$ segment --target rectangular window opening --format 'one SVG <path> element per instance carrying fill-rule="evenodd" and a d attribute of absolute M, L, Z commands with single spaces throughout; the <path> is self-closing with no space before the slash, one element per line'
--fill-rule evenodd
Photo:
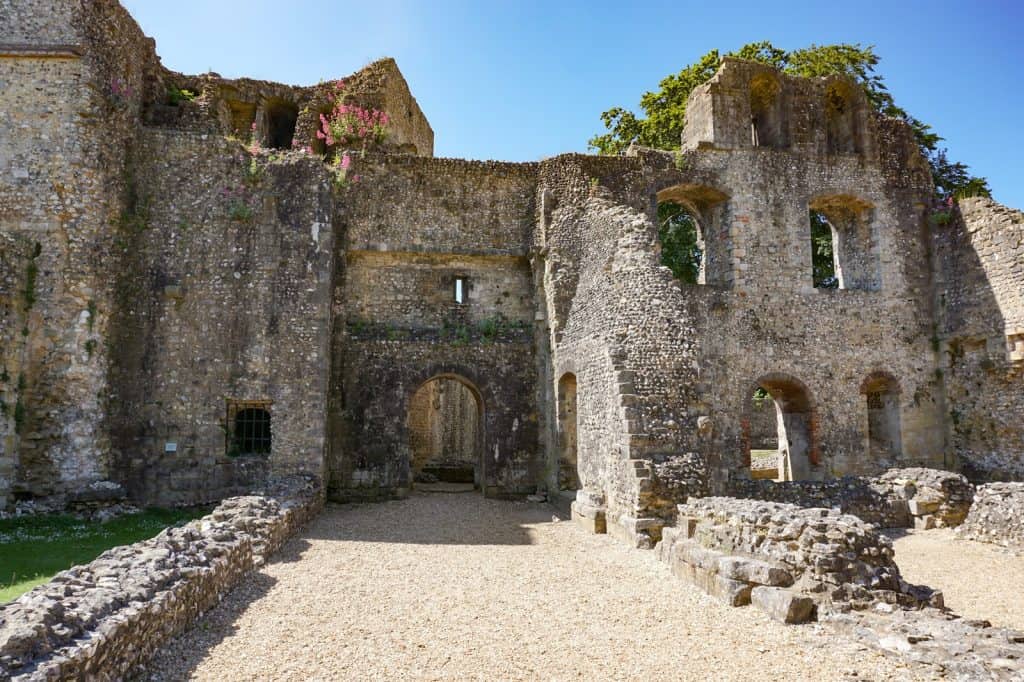
<path fill-rule="evenodd" d="M 271 400 L 246 400 L 228 399 L 225 430 L 227 455 L 232 456 L 240 456 L 249 455 L 266 456 L 270 454 L 272 441 L 271 426 Z"/>
<path fill-rule="evenodd" d="M 456 277 L 454 284 L 454 301 L 458 304 L 463 304 L 466 302 L 467 284 L 467 277 Z"/>

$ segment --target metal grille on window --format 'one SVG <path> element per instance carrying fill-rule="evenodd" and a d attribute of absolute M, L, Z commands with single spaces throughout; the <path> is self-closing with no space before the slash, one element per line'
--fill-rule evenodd
<path fill-rule="evenodd" d="M 229 441 L 229 454 L 238 455 L 268 455 L 271 451 L 272 437 L 271 426 L 270 405 L 269 401 L 229 401 L 228 408 L 228 420 L 231 430 Z"/>

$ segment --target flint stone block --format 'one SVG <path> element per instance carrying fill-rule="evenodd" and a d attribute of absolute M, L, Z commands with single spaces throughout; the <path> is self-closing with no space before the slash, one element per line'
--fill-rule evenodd
<path fill-rule="evenodd" d="M 765 586 L 758 586 L 751 590 L 750 599 L 753 604 L 768 615 L 772 619 L 785 624 L 794 624 L 807 622 L 815 620 L 816 614 L 815 602 L 810 598 L 782 588 Z"/>

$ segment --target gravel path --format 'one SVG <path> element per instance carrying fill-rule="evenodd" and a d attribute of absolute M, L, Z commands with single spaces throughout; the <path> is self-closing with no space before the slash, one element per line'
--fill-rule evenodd
<path fill-rule="evenodd" d="M 184 635 L 170 643 L 151 664 L 144 680 L 423 680 L 427 679 L 662 680 L 905 680 L 920 679 L 900 663 L 846 640 L 837 640 L 815 625 L 786 627 L 772 622 L 754 608 L 727 608 L 674 577 L 650 552 L 630 549 L 607 536 L 590 535 L 568 522 L 554 522 L 548 506 L 488 500 L 474 494 L 419 494 L 403 501 L 357 506 L 331 506 L 278 554 L 273 562 L 247 580 Z"/>
<path fill-rule="evenodd" d="M 1024 558 L 997 546 L 958 538 L 951 529 L 937 529 L 926 531 L 904 531 L 893 536 L 896 561 L 904 578 L 913 583 L 925 584 L 943 591 L 946 605 L 959 614 L 969 618 L 989 620 L 993 625 L 1024 629 Z"/>

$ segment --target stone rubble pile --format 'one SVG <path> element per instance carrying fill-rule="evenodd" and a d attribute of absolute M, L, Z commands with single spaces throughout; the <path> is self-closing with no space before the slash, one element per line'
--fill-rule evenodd
<path fill-rule="evenodd" d="M 233 588 L 241 578 L 264 562 L 285 540 L 320 510 L 323 500 L 320 484 L 311 477 L 296 477 L 271 483 L 259 494 L 224 500 L 211 514 L 180 527 L 168 528 L 152 539 L 106 551 L 90 564 L 73 567 L 0 609 L 0 680 L 55 679 L 118 679 L 147 658 L 167 639 L 185 628 Z"/>
<path fill-rule="evenodd" d="M 780 481 L 739 479 L 730 482 L 730 492 L 737 497 L 786 503 L 809 508 L 828 508 L 856 516 L 866 522 L 885 528 L 917 527 L 924 528 L 957 526 L 965 517 L 973 499 L 973 487 L 964 476 L 952 472 L 923 468 L 891 469 L 879 477 L 848 476 L 825 481 Z"/>
<path fill-rule="evenodd" d="M 723 497 L 693 498 L 678 507 L 678 525 L 664 529 L 657 550 L 660 559 L 669 564 L 674 573 L 734 606 L 753 603 L 775 619 L 789 624 L 815 619 L 819 611 L 832 612 L 866 608 L 879 603 L 918 609 L 924 605 L 942 606 L 942 593 L 904 582 L 894 561 L 891 541 L 857 517 L 824 508 L 804 508 L 793 505 Z"/>
<path fill-rule="evenodd" d="M 962 525 L 956 531 L 961 538 L 992 543 L 1019 550 L 1024 551 L 1024 482 L 996 482 L 979 486 L 975 491 L 974 502 Z"/>
<path fill-rule="evenodd" d="M 914 527 L 925 529 L 936 527 L 955 527 L 961 524 L 966 517 L 974 499 L 974 486 L 961 474 L 943 470 L 916 467 L 900 469 L 892 469 L 872 480 L 873 485 L 887 489 L 886 495 L 890 499 L 905 502 Z"/>

